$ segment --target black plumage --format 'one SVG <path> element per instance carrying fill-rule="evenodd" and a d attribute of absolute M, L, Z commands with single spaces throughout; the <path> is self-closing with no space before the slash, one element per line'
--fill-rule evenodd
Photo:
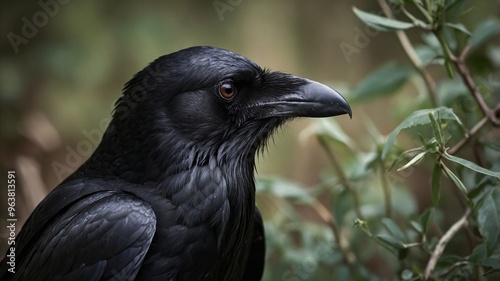
<path fill-rule="evenodd" d="M 290 118 L 303 116 L 318 117 L 351 114 L 351 110 L 343 97 L 327 86 L 296 76 L 264 70 L 244 57 L 229 51 L 212 47 L 193 47 L 158 58 L 129 81 L 116 105 L 112 120 L 97 149 L 83 165 L 50 193 L 36 208 L 17 237 L 16 244 L 16 275 L 7 271 L 6 258 L 0 265 L 0 280 L 260 280 L 264 268 L 265 244 L 262 219 L 255 205 L 254 155 L 274 130 Z"/>

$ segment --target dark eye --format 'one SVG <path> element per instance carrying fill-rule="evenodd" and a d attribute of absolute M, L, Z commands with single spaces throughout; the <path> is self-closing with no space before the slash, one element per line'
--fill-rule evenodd
<path fill-rule="evenodd" d="M 226 99 L 230 99 L 236 94 L 237 90 L 235 85 L 231 82 L 224 82 L 220 84 L 219 88 L 219 92 L 222 97 Z"/>

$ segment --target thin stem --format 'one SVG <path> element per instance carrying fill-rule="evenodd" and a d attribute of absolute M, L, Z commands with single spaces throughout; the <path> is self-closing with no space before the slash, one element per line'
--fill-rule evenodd
<path fill-rule="evenodd" d="M 439 258 L 442 254 L 447 244 L 462 227 L 466 226 L 468 217 L 471 212 L 471 208 L 467 208 L 464 214 L 456 223 L 451 226 L 448 230 L 441 238 L 434 249 L 425 270 L 424 277 L 425 280 L 428 280 L 430 276 L 436 265 Z"/>
<path fill-rule="evenodd" d="M 408 248 L 417 247 L 422 247 L 423 243 L 419 242 L 415 242 L 413 243 L 409 243 L 404 245 Z"/>
<path fill-rule="evenodd" d="M 448 275 L 454 271 L 452 270 L 454 270 L 459 267 L 468 265 L 469 263 L 469 261 L 460 261 L 462 262 L 458 262 L 450 266 L 445 273 L 441 274 L 440 278 L 441 277 L 446 278 L 447 276 Z"/>
<path fill-rule="evenodd" d="M 412 45 L 410 41 L 405 32 L 401 30 L 394 31 L 395 32 L 403 48 L 410 60 L 415 69 L 416 69 L 422 78 L 423 78 L 432 103 L 433 107 L 437 107 L 436 86 L 435 82 L 430 74 L 425 70 L 419 57 Z M 394 15 L 385 0 L 378 0 L 379 5 L 382 9 L 385 15 L 389 18 L 394 19 Z"/>
<path fill-rule="evenodd" d="M 338 160 L 326 141 L 321 137 L 317 137 L 320 144 L 326 152 L 327 156 L 333 167 L 341 182 L 349 191 L 353 197 L 353 201 L 354 207 L 357 217 L 364 220 L 364 217 L 361 211 L 361 207 L 359 196 L 356 189 L 351 185 Z"/>
<path fill-rule="evenodd" d="M 415 5 L 424 16 L 428 22 L 428 23 L 432 24 L 432 18 L 429 14 L 418 2 L 419 1 L 413 1 Z"/>
<path fill-rule="evenodd" d="M 386 171 L 384 164 L 382 160 L 380 160 L 380 171 L 382 187 L 384 196 L 385 206 L 385 212 L 387 217 L 392 217 L 392 202 L 389 185 L 386 176 L 385 169 Z"/>
<path fill-rule="evenodd" d="M 441 46 L 446 59 L 452 61 L 456 61 L 456 57 L 451 50 L 447 42 L 446 38 L 444 38 L 444 33 L 437 30 L 438 31 L 434 31 L 434 34 L 440 43 Z"/>
<path fill-rule="evenodd" d="M 464 138 L 458 143 L 452 147 L 448 150 L 448 154 L 454 154 L 460 150 L 471 138 L 472 137 L 477 134 L 477 133 L 487 122 L 489 120 L 488 117 L 483 117 L 471 130 L 467 132 Z"/>
<path fill-rule="evenodd" d="M 345 262 L 351 267 L 356 263 L 356 257 L 350 248 L 349 243 L 341 233 L 337 224 L 334 218 L 329 211 L 319 200 L 316 204 L 312 204 L 312 206 L 318 214 L 328 225 L 332 231 L 334 235 L 340 249 L 344 257 Z"/>
<path fill-rule="evenodd" d="M 471 75 L 469 70 L 465 64 L 465 58 L 470 50 L 472 45 L 467 45 L 463 50 L 459 57 L 453 60 L 456 66 L 458 72 L 462 78 L 463 81 L 475 99 L 481 110 L 484 116 L 488 117 L 496 126 L 500 126 L 500 121 L 496 119 L 492 111 L 488 106 L 484 100 L 482 96 Z"/>
<path fill-rule="evenodd" d="M 408 12 L 404 6 L 401 6 L 401 9 L 405 15 L 407 17 L 411 20 L 414 25 L 419 27 L 422 28 L 426 29 L 427 28 L 423 22 L 418 19 L 409 12 Z"/>

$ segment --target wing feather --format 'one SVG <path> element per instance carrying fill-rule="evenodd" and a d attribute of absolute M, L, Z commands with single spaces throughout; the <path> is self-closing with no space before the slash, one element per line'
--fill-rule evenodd
<path fill-rule="evenodd" d="M 63 212 L 54 219 L 39 237 L 33 237 L 32 248 L 20 263 L 17 269 L 18 273 L 10 280 L 110 280 L 119 276 L 118 280 L 132 280 L 136 275 L 152 241 L 156 228 L 156 217 L 151 207 L 145 202 L 134 195 L 112 191 L 104 191 L 91 194 L 76 201 Z"/>

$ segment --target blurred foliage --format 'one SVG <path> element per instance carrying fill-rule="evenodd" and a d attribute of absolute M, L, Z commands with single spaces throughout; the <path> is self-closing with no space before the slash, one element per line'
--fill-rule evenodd
<path fill-rule="evenodd" d="M 496 1 L 389 1 L 396 18 L 388 21 L 375 1 L 312 1 L 288 0 L 222 1 L 233 8 L 220 14 L 211 1 L 78 1 L 46 0 L 29 2 L 0 2 L 0 33 L 5 35 L 0 45 L 0 171 L 17 170 L 17 213 L 19 226 L 45 194 L 86 159 L 106 127 L 114 103 L 122 86 L 134 73 L 159 56 L 193 45 L 213 45 L 239 52 L 263 66 L 292 73 L 325 82 L 343 93 L 354 106 L 354 119 L 317 120 L 302 131 L 298 146 L 293 136 L 309 123 L 299 120 L 276 135 L 276 145 L 269 145 L 269 156 L 259 163 L 259 174 L 279 174 L 283 177 L 261 177 L 258 182 L 257 201 L 265 219 L 268 250 L 265 280 L 414 280 L 420 278 L 437 243 L 470 206 L 472 213 L 467 218 L 468 225 L 452 237 L 432 274 L 433 279 L 469 280 L 496 280 L 498 249 L 496 242 L 499 203 L 498 184 L 488 173 L 498 171 L 499 129 L 486 121 L 476 101 L 460 76 L 448 51 L 456 57 L 470 44 L 466 65 L 484 99 L 492 108 L 498 104 L 500 81 L 499 19 L 486 17 L 500 12 Z M 417 68 L 403 59 L 404 53 L 393 34 L 401 27 L 416 44 L 412 46 L 421 63 Z M 47 22 L 37 25 L 33 37 L 22 30 L 41 12 L 49 14 Z M 433 98 L 422 74 L 426 69 L 436 82 Z M 15 48 L 8 36 L 12 32 L 28 40 Z M 469 141 L 458 153 L 444 153 L 465 138 Z M 52 167 L 55 162 L 68 166 L 65 174 L 57 175 Z M 4 219 L 6 193 L 0 193 L 0 213 Z M 47 12 L 41 3 L 60 3 Z M 318 138 L 326 153 L 319 152 L 313 139 Z M 466 137 L 477 124 L 483 124 L 472 137 Z M 329 160 L 332 167 L 317 173 Z M 393 135 L 394 142 L 388 147 L 388 135 Z M 352 4 L 357 6 L 356 12 L 349 13 Z M 365 74 L 366 78 L 351 86 Z M 0 248 L 7 246 L 2 238 Z"/>
<path fill-rule="evenodd" d="M 420 92 L 416 103 L 402 98 L 385 110 L 394 111 L 403 119 L 388 135 L 382 134 L 374 123 L 363 117 L 370 146 L 366 152 L 333 120 L 319 120 L 308 127 L 303 135 L 317 137 L 330 161 L 332 169 L 324 172 L 321 184 L 306 188 L 279 178 L 263 178 L 258 183 L 259 203 L 272 210 L 266 222 L 268 249 L 268 264 L 265 280 L 500 280 L 500 113 L 500 40 L 500 20 L 486 17 L 472 30 L 460 21 L 462 15 L 473 12 L 471 3 L 460 0 L 378 0 L 382 12 L 377 14 L 353 8 L 355 15 L 373 31 L 395 32 L 409 60 L 394 59 L 377 68 L 348 92 L 348 100 L 355 104 L 401 95 L 409 84 Z M 412 44 L 407 34 L 421 38 L 422 43 Z M 314 214 L 306 217 L 295 210 L 306 208 Z M 402 134 L 412 140 L 399 143 Z M 422 205 L 422 196 L 428 196 L 427 204 Z M 342 151 L 350 151 L 348 155 L 337 156 Z M 422 169 L 428 171 L 413 178 Z"/>

